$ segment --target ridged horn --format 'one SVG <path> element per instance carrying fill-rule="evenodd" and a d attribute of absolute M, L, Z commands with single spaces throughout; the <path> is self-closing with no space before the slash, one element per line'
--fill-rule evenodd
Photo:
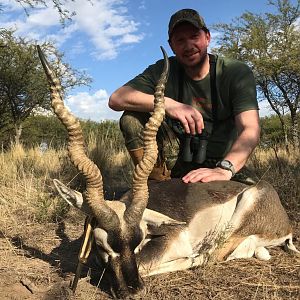
<path fill-rule="evenodd" d="M 139 223 L 141 219 L 148 202 L 149 194 L 147 182 L 150 174 L 157 160 L 158 152 L 156 138 L 157 132 L 163 120 L 165 114 L 164 95 L 165 85 L 167 81 L 169 72 L 169 62 L 168 57 L 163 47 L 161 47 L 164 58 L 164 68 L 156 87 L 154 97 L 154 110 L 145 127 L 144 132 L 144 156 L 136 167 L 133 175 L 132 200 L 130 205 L 125 212 L 124 218 L 128 224 L 135 224 Z"/>
<path fill-rule="evenodd" d="M 107 231 L 113 231 L 120 227 L 119 220 L 116 214 L 105 202 L 103 192 L 103 185 L 101 173 L 99 169 L 86 155 L 83 135 L 80 123 L 70 111 L 65 107 L 63 99 L 61 95 L 62 94 L 62 90 L 60 82 L 51 69 L 39 45 L 37 45 L 38 54 L 46 74 L 50 86 L 51 100 L 51 104 L 55 113 L 67 130 L 69 138 L 68 141 L 68 153 L 71 160 L 74 165 L 84 176 L 86 180 L 86 199 L 87 203 L 97 220 L 100 226 Z"/>

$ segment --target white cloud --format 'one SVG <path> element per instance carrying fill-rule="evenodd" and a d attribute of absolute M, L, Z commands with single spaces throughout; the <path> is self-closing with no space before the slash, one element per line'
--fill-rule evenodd
<path fill-rule="evenodd" d="M 68 96 L 65 101 L 66 105 L 73 114 L 83 119 L 89 119 L 94 121 L 111 120 L 113 119 L 116 120 L 120 118 L 121 114 L 120 112 L 115 112 L 108 107 L 108 100 L 109 96 L 106 90 L 101 89 L 92 94 L 85 92 L 80 92 L 76 94 Z"/>
<path fill-rule="evenodd" d="M 122 45 L 126 44 L 138 43 L 143 39 L 143 35 L 138 32 L 139 24 L 132 19 L 124 5 L 122 0 L 94 0 L 90 1 L 84 0 L 79 0 L 66 2 L 65 7 L 71 12 L 75 11 L 76 15 L 72 17 L 72 22 L 67 22 L 64 28 L 61 27 L 59 15 L 53 5 L 52 1 L 47 0 L 48 7 L 42 7 L 31 10 L 29 16 L 22 12 L 22 8 L 5 0 L 3 4 L 3 11 L 4 18 L 0 23 L 0 27 L 5 28 L 12 28 L 16 29 L 16 34 L 21 36 L 39 40 L 51 40 L 57 43 L 57 45 L 61 45 L 69 39 L 78 37 L 81 33 L 91 44 L 91 51 L 97 59 L 113 59 L 118 55 Z"/>
<path fill-rule="evenodd" d="M 47 27 L 55 26 L 58 25 L 59 21 L 59 16 L 55 10 L 51 7 L 46 7 L 40 9 L 36 11 L 32 11 L 27 18 L 25 23 L 27 24 L 28 28 L 32 29 L 36 26 Z M 20 30 L 22 29 L 21 27 Z"/>

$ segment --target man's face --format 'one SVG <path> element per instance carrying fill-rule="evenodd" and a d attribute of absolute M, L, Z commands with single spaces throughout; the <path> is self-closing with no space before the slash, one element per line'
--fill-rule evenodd
<path fill-rule="evenodd" d="M 170 45 L 178 60 L 184 65 L 188 67 L 194 67 L 202 63 L 206 56 L 207 52 L 207 48 L 209 44 L 210 40 L 210 33 L 203 30 L 195 27 L 191 24 L 187 22 L 177 25 L 173 31 L 170 41 Z"/>

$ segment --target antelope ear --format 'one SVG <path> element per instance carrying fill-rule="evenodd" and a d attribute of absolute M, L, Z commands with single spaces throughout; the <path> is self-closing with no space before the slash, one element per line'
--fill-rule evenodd
<path fill-rule="evenodd" d="M 187 223 L 185 222 L 179 221 L 171 218 L 165 215 L 150 209 L 148 209 L 146 208 L 143 214 L 142 220 L 146 222 L 147 224 L 152 226 L 159 227 L 162 225 L 183 225 Z"/>
<path fill-rule="evenodd" d="M 163 214 L 150 209 L 146 208 L 143 214 L 142 221 L 144 221 L 140 223 L 146 224 L 146 228 L 145 233 L 146 233 L 144 241 L 140 249 L 144 247 L 147 243 L 151 243 L 156 242 L 160 243 L 159 240 L 164 239 L 167 234 L 181 229 L 186 222 L 179 221 L 171 218 Z"/>
<path fill-rule="evenodd" d="M 57 190 L 62 198 L 70 205 L 81 210 L 82 210 L 83 200 L 82 194 L 79 192 L 71 189 L 63 184 L 63 183 L 56 179 L 54 179 L 53 182 Z"/>

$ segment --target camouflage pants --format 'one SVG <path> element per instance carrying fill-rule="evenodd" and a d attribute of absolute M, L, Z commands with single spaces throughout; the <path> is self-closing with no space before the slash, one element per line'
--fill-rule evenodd
<path fill-rule="evenodd" d="M 164 128 L 161 126 L 157 134 L 157 141 L 159 153 L 159 157 L 158 160 L 162 160 L 166 162 L 168 169 L 171 170 L 171 177 L 176 178 L 181 178 L 190 171 L 201 167 L 208 168 L 214 168 L 217 162 L 223 158 L 207 158 L 201 165 L 194 162 L 184 162 L 181 153 L 181 148 L 180 141 L 173 132 L 171 136 L 165 133 L 173 131 L 170 127 Z M 124 137 L 126 146 L 129 151 L 142 148 L 143 146 L 143 131 L 146 123 L 150 117 L 150 113 L 139 112 L 125 111 L 120 120 L 120 128 Z M 250 174 L 251 172 L 245 167 L 237 173 L 232 179 L 233 180 L 248 184 L 252 184 L 256 182 L 254 174 Z M 167 126 L 164 122 L 164 126 Z"/>

